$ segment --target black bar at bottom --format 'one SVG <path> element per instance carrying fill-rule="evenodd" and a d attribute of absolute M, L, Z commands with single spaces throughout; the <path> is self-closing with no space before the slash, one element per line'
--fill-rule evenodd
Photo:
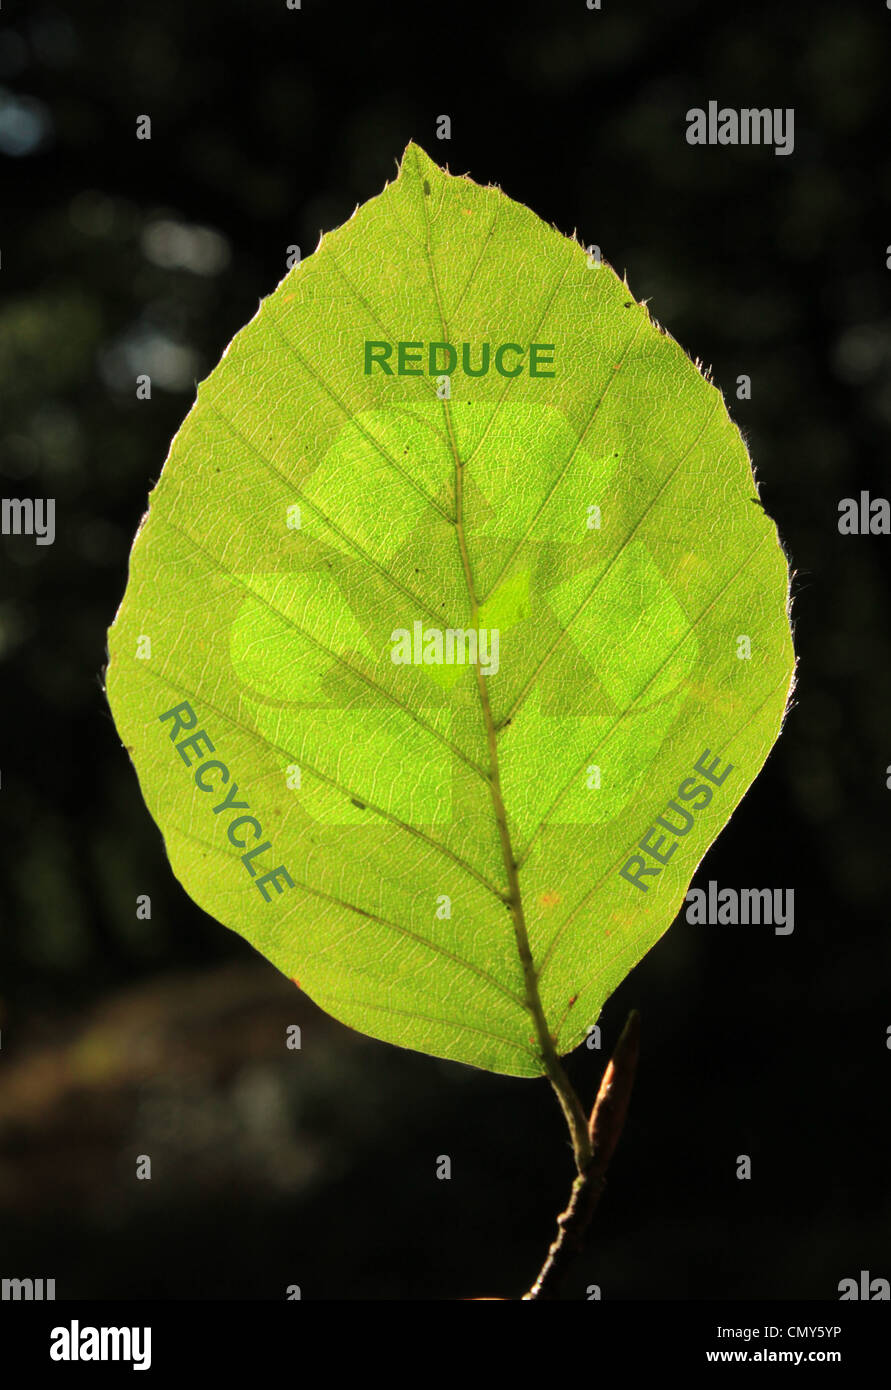
<path fill-rule="evenodd" d="M 341 1385 L 345 1374 L 391 1376 L 402 1368 L 413 1380 L 442 1379 L 452 1365 L 462 1384 L 473 1361 L 485 1374 L 485 1364 L 503 1382 L 505 1372 L 528 1355 L 531 1337 L 552 1357 L 554 1379 L 583 1372 L 587 1383 L 612 1370 L 704 1371 L 729 1365 L 806 1367 L 818 1364 L 840 1372 L 867 1371 L 885 1362 L 891 1325 L 889 1302 L 585 1302 L 570 1315 L 566 1304 L 528 1310 L 515 1321 L 502 1322 L 497 1310 L 466 1310 L 467 1322 L 424 1311 L 425 1304 L 302 1302 L 280 1302 L 6 1302 L 0 1305 L 0 1346 L 5 1367 L 15 1366 L 17 1384 L 31 1376 L 102 1379 L 110 1369 L 165 1378 L 178 1371 L 200 1371 L 203 1383 L 216 1374 L 227 1383 L 241 1373 L 263 1381 L 289 1367 L 300 1382 L 308 1377 L 317 1384 L 329 1370 Z M 479 1360 L 481 1348 L 487 1349 L 483 1367 Z"/>

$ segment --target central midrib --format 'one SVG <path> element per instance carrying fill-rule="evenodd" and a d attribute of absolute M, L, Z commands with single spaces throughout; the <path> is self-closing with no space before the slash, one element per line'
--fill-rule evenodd
<path fill-rule="evenodd" d="M 516 946 L 523 973 L 527 1009 L 534 1024 L 543 1070 L 551 1080 L 569 1125 L 577 1161 L 581 1165 L 586 1154 L 590 1154 L 586 1118 L 561 1064 L 545 1015 L 538 987 L 537 974 L 528 938 L 517 864 L 512 845 L 500 781 L 497 736 L 485 678 L 477 662 L 476 677 L 490 760 L 488 779 L 508 887 L 507 902 L 510 910 Z M 471 610 L 471 626 L 479 627 L 479 608 L 464 526 L 463 463 L 457 443 L 449 401 L 443 397 L 444 420 L 455 471 L 455 526 L 464 577 Z M 427 266 L 443 339 L 449 341 L 449 329 L 445 318 L 431 247 L 429 214 L 426 197 L 422 196 L 425 222 Z"/>
<path fill-rule="evenodd" d="M 508 886 L 507 902 L 510 910 L 516 945 L 523 973 L 527 1009 L 533 1021 L 539 1046 L 542 1066 L 556 1093 L 570 1130 L 577 1167 L 581 1173 L 590 1161 L 592 1153 L 586 1117 L 579 1100 L 566 1075 L 547 1024 L 538 988 L 538 978 L 529 942 L 523 907 L 518 866 L 514 855 L 500 782 L 497 736 L 488 695 L 486 678 L 476 663 L 476 678 L 485 728 L 490 762 L 488 779 Z M 479 609 L 464 527 L 463 465 L 454 430 L 449 401 L 443 396 L 444 419 L 455 471 L 455 525 L 465 582 L 471 609 L 471 626 L 478 627 Z M 422 192 L 421 199 L 424 214 L 426 260 L 443 341 L 450 341 L 432 253 L 430 221 L 427 199 Z"/>
<path fill-rule="evenodd" d="M 530 947 L 523 906 L 518 867 L 512 845 L 500 781 L 497 736 L 489 699 L 486 678 L 477 662 L 476 677 L 487 740 L 490 763 L 488 779 L 508 886 L 507 902 L 510 910 L 517 950 L 522 967 L 527 1009 L 533 1021 L 544 1072 L 550 1079 L 565 1115 L 572 1137 L 577 1166 L 581 1172 L 590 1159 L 591 1151 L 586 1118 L 576 1094 L 568 1081 L 547 1023 L 538 987 L 538 975 Z M 471 625 L 478 628 L 479 610 L 464 528 L 463 499 L 463 466 L 453 429 L 449 404 L 443 400 L 448 436 L 455 464 L 456 532 L 471 610 Z M 431 257 L 431 275 L 435 278 Z"/>

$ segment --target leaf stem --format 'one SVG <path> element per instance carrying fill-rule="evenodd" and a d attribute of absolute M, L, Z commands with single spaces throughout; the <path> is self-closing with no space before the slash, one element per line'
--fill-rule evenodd
<path fill-rule="evenodd" d="M 588 1127 L 582 1104 L 568 1077 L 555 1049 L 553 1049 L 553 1056 L 544 1058 L 550 1080 L 567 1122 L 571 1137 L 576 1168 L 579 1175 L 584 1173 L 593 1156 Z"/>
<path fill-rule="evenodd" d="M 640 1021 L 638 1012 L 632 1009 L 604 1075 L 588 1125 L 591 1157 L 575 1178 L 567 1207 L 557 1218 L 558 1232 L 550 1247 L 546 1260 L 533 1286 L 523 1297 L 523 1301 L 555 1298 L 569 1266 L 582 1247 L 587 1229 L 604 1188 L 607 1169 L 623 1128 L 634 1080 L 639 1052 Z"/>

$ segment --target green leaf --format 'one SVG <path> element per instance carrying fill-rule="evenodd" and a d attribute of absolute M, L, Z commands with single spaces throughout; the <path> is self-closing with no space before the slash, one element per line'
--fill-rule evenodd
<path fill-rule="evenodd" d="M 205 381 L 175 441 L 133 546 L 127 592 L 110 633 L 109 702 L 177 876 L 199 905 L 241 934 L 339 1020 L 383 1040 L 509 1074 L 542 1074 L 551 1037 L 562 1054 L 579 1044 L 609 995 L 672 922 L 698 863 L 756 776 L 779 732 L 793 678 L 788 569 L 774 525 L 759 505 L 747 452 L 718 392 L 607 266 L 500 192 L 448 174 L 410 144 L 397 179 L 286 276 Z M 365 356 L 365 342 L 420 345 L 390 352 L 391 375 Z M 428 344 L 451 343 L 458 361 L 439 348 L 429 375 Z"/>

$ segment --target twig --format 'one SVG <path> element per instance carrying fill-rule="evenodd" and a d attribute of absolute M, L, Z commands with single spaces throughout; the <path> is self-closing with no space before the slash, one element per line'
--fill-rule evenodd
<path fill-rule="evenodd" d="M 606 1171 L 623 1129 L 639 1054 L 640 1018 L 637 1010 L 632 1010 L 604 1074 L 588 1125 L 592 1156 L 575 1178 L 567 1208 L 557 1217 L 558 1233 L 551 1245 L 547 1258 L 532 1288 L 523 1296 L 524 1300 L 554 1298 L 571 1262 L 582 1248 L 587 1229 L 605 1185 Z"/>

